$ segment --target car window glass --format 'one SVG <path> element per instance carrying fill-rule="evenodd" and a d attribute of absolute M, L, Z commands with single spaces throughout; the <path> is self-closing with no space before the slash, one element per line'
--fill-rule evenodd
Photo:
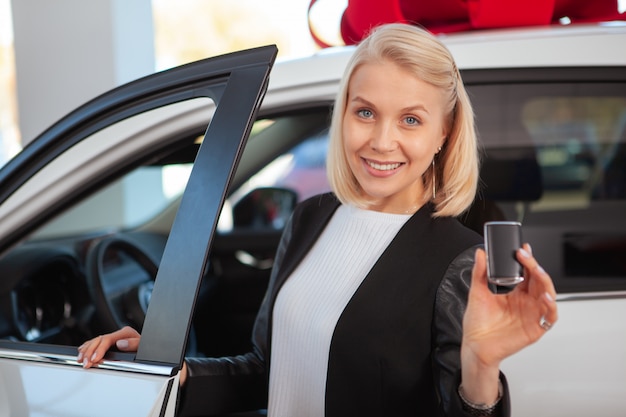
<path fill-rule="evenodd" d="M 478 122 L 478 128 L 485 153 L 481 174 L 483 205 L 491 204 L 500 219 L 522 221 L 525 240 L 531 241 L 544 267 L 552 273 L 558 290 L 588 291 L 595 290 L 626 289 L 626 265 L 622 262 L 626 255 L 626 101 L 625 84 L 556 83 L 540 84 L 476 86 L 471 88 Z"/>
<path fill-rule="evenodd" d="M 66 211 L 37 232 L 36 238 L 56 237 L 89 232 L 105 229 L 116 230 L 125 230 L 139 226 L 159 213 L 181 195 L 184 190 L 192 168 L 192 163 L 183 163 L 161 166 L 141 166 L 130 173 L 113 182 Z"/>
<path fill-rule="evenodd" d="M 258 188 L 272 187 L 285 188 L 296 192 L 297 200 L 301 201 L 316 194 L 327 192 L 330 188 L 326 174 L 326 165 L 325 160 L 328 147 L 328 130 L 326 129 L 320 133 L 308 137 L 298 144 L 280 155 L 248 179 L 242 186 L 237 189 L 227 201 L 219 221 L 218 228 L 219 232 L 226 232 L 232 229 L 232 222 L 231 209 L 244 196 L 251 191 Z"/>
<path fill-rule="evenodd" d="M 187 141 L 199 141 L 196 135 L 201 135 L 214 110 L 213 100 L 203 97 L 170 104 L 125 119 L 98 131 L 67 150 L 41 170 L 3 204 L 1 216 L 24 216 L 28 214 L 18 208 L 24 206 L 24 201 L 29 201 L 28 207 L 48 204 L 46 196 L 56 193 L 75 199 L 74 193 L 80 193 L 78 200 L 72 204 L 65 204 L 66 208 L 40 228 L 31 238 L 61 237 L 100 230 L 122 230 L 138 225 L 163 209 L 181 194 L 185 187 L 195 153 L 185 157 L 161 161 L 171 150 L 172 142 L 188 136 Z M 180 132 L 181 127 L 193 131 L 195 125 L 197 133 Z M 131 165 L 138 167 L 120 176 Z"/>
<path fill-rule="evenodd" d="M 626 97 L 599 97 L 587 96 L 569 98 L 563 97 L 538 98 L 527 102 L 523 109 L 523 122 L 537 147 L 537 157 L 542 169 L 544 192 L 577 192 L 583 201 L 619 198 L 624 198 L 624 190 L 620 191 L 616 188 L 626 186 L 610 182 L 615 179 L 605 174 L 613 168 L 612 164 L 621 164 L 620 149 L 624 144 L 626 128 Z"/>
<path fill-rule="evenodd" d="M 272 186 L 288 188 L 297 192 L 299 202 L 318 193 L 330 190 L 326 176 L 326 167 L 325 160 L 328 147 L 328 134 L 326 130 L 321 134 L 310 137 L 281 155 L 252 177 L 242 186 L 241 190 Z"/>

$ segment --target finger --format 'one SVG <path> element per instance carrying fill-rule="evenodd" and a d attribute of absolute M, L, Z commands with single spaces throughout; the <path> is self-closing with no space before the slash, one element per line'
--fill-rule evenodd
<path fill-rule="evenodd" d="M 528 244 L 523 244 L 522 248 L 518 249 L 516 254 L 518 262 L 525 268 L 530 271 L 538 266 L 538 263 L 532 254 L 532 250 Z"/>
<path fill-rule="evenodd" d="M 78 361 L 81 362 L 85 355 L 85 351 L 86 352 L 90 350 L 93 350 L 94 346 L 100 342 L 100 336 L 98 336 L 85 342 L 77 348 L 78 352 Z"/>
<path fill-rule="evenodd" d="M 523 264 L 519 263 L 522 265 L 524 278 L 521 283 L 520 283 L 515 287 L 515 291 L 516 290 L 524 292 L 528 292 L 529 282 L 529 281 L 528 277 L 530 273 L 528 269 L 523 266 Z M 529 244 L 523 244 L 522 247 L 526 252 L 532 255 L 532 250 Z M 517 260 L 518 253 L 516 253 L 516 258 Z"/>
<path fill-rule="evenodd" d="M 558 312 L 556 300 L 547 292 L 543 294 L 542 299 L 546 310 L 542 317 L 545 321 L 546 319 L 550 325 L 550 327 L 555 324 L 558 320 Z"/>
<path fill-rule="evenodd" d="M 110 336 L 104 335 L 100 335 L 86 342 L 78 348 L 79 352 L 77 358 L 77 362 L 82 363 L 84 368 L 89 368 L 101 362 L 106 352 L 110 347 L 112 342 L 109 340 Z"/>
<path fill-rule="evenodd" d="M 521 256 L 520 261 L 524 266 L 527 284 L 533 288 L 534 297 L 538 297 L 538 301 L 541 306 L 538 313 L 538 325 L 544 332 L 550 329 L 555 324 L 558 319 L 558 315 L 556 299 L 556 292 L 551 278 L 532 255 L 532 250 L 529 244 L 524 244 L 522 249 L 517 255 Z"/>
<path fill-rule="evenodd" d="M 537 331 L 539 332 L 537 336 L 538 338 L 544 335 L 547 331 L 551 330 L 556 323 L 558 319 L 558 315 L 556 306 L 556 302 L 546 293 L 543 297 L 546 309 L 546 312 L 539 317 L 538 322 L 538 326 Z"/>
<path fill-rule="evenodd" d="M 532 254 L 532 251 L 529 244 L 524 244 L 523 248 L 519 249 L 517 252 L 517 260 L 521 263 L 525 270 L 526 279 L 529 289 L 534 286 L 534 291 L 538 294 L 548 293 L 552 299 L 556 299 L 556 292 L 552 281 L 549 275 L 541 266 Z"/>
<path fill-rule="evenodd" d="M 82 344 L 78 349 L 78 353 L 77 362 L 82 363 L 84 368 L 88 368 L 102 362 L 106 353 L 114 344 L 124 351 L 136 351 L 139 344 L 140 334 L 130 326 L 126 326 L 121 329 L 105 335 L 98 336 Z M 123 340 L 126 342 L 121 342 Z"/>
<path fill-rule="evenodd" d="M 104 357 L 107 351 L 114 345 L 116 338 L 115 333 L 110 334 L 102 335 L 99 343 L 90 359 L 92 362 L 96 362 L 101 361 Z"/>
<path fill-rule="evenodd" d="M 127 352 L 134 352 L 138 350 L 138 349 L 140 338 L 129 338 L 127 339 L 121 339 L 117 341 L 116 342 L 116 346 L 119 350 Z"/>
<path fill-rule="evenodd" d="M 111 335 L 114 339 L 115 340 L 138 338 L 140 337 L 140 334 L 133 328 L 129 326 L 126 326 L 121 329 L 111 333 Z"/>
<path fill-rule="evenodd" d="M 97 350 L 102 344 L 104 337 L 102 336 L 98 336 L 86 342 L 79 347 L 79 353 L 77 358 L 77 362 L 82 363 L 84 368 L 89 368 L 97 362 Z"/>

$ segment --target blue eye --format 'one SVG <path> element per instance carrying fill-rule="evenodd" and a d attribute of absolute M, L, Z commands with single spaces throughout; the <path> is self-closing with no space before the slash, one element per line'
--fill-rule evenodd
<path fill-rule="evenodd" d="M 415 125 L 419 124 L 419 120 L 416 118 L 412 116 L 409 116 L 405 118 L 405 122 L 409 125 Z"/>
<path fill-rule="evenodd" d="M 357 114 L 361 117 L 365 118 L 369 118 L 373 117 L 373 113 L 371 110 L 367 109 L 359 109 L 357 112 Z"/>

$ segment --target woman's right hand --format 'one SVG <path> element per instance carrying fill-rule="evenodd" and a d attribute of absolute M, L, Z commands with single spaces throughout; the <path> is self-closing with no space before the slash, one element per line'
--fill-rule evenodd
<path fill-rule="evenodd" d="M 127 352 L 135 352 L 138 348 L 141 335 L 133 328 L 127 326 L 119 330 L 93 338 L 87 341 L 78 347 L 77 363 L 82 363 L 84 368 L 88 368 L 95 366 L 101 363 L 107 351 L 115 344 L 119 350 Z"/>

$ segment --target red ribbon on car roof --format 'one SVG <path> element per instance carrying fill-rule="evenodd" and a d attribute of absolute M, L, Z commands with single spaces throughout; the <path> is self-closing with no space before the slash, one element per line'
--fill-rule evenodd
<path fill-rule="evenodd" d="M 439 0 L 435 1 L 417 0 L 348 0 L 348 5 L 342 16 L 340 31 L 345 44 L 355 44 L 365 37 L 371 28 L 386 23 L 398 22 L 417 24 L 422 26 L 434 33 L 446 33 L 482 29 L 545 25 L 559 23 L 561 19 L 566 18 L 572 23 L 609 21 L 626 19 L 626 13 L 620 13 L 618 9 L 618 0 L 525 0 L 518 1 L 508 0 Z M 317 35 L 309 18 L 309 29 L 316 43 L 322 47 L 331 46 Z M 311 0 L 309 7 L 310 11 L 317 0 Z"/>

